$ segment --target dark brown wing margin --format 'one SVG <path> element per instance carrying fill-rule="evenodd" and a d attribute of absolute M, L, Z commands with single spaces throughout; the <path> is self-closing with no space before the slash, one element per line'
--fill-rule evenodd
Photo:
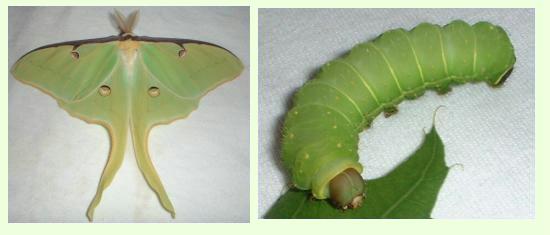
<path fill-rule="evenodd" d="M 217 47 L 225 50 L 235 56 L 237 56 L 227 49 L 218 45 L 212 43 L 196 40 L 190 39 L 168 38 L 157 37 L 139 36 L 135 36 L 127 35 L 125 36 L 111 36 L 100 38 L 89 39 L 83 40 L 79 40 L 56 43 L 43 46 L 30 51 L 23 55 L 20 59 L 33 52 L 39 50 L 52 47 L 64 46 L 68 45 L 73 46 L 73 49 L 75 49 L 82 45 L 86 44 L 97 43 L 103 43 L 115 41 L 120 41 L 131 40 L 135 41 L 158 42 L 168 42 L 177 44 L 181 46 L 185 43 L 192 43 L 203 44 Z"/>

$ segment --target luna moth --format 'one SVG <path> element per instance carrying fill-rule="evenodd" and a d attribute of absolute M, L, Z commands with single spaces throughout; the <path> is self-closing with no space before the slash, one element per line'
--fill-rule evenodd
<path fill-rule="evenodd" d="M 281 150 L 283 164 L 290 173 L 293 187 L 303 190 L 311 190 L 313 197 L 317 199 L 330 199 L 334 206 L 343 209 L 360 207 L 365 196 L 365 185 L 361 174 L 364 168 L 359 162 L 358 148 L 359 134 L 382 112 L 388 117 L 398 111 L 396 105 L 406 99 L 413 99 L 422 95 L 427 90 L 434 90 L 441 94 L 449 93 L 451 86 L 466 83 L 484 82 L 493 87 L 500 86 L 511 73 L 515 60 L 514 49 L 505 31 L 500 27 L 487 22 L 481 22 L 471 25 L 459 19 L 443 26 L 423 22 L 409 31 L 402 29 L 389 30 L 371 41 L 356 45 L 347 55 L 326 63 L 315 76 L 296 92 L 293 98 L 293 105 L 286 115 L 283 127 Z"/>
<path fill-rule="evenodd" d="M 232 52 L 220 46 L 210 43 L 196 40 L 138 36 L 132 33 L 138 19 L 138 12 L 133 12 L 127 18 L 115 10 L 114 18 L 120 31 L 120 35 L 93 39 L 65 42 L 48 45 L 35 49 L 22 56 L 11 68 L 11 72 L 16 79 L 40 90 L 53 97 L 61 107 L 71 115 L 89 123 L 98 124 L 106 128 L 110 136 L 111 146 L 107 162 L 99 182 L 97 191 L 86 212 L 88 219 L 92 222 L 95 209 L 99 204 L 105 189 L 109 186 L 122 163 L 128 136 L 131 136 L 138 166 L 148 184 L 156 194 L 163 208 L 175 218 L 175 210 L 153 165 L 148 150 L 148 136 L 151 129 L 156 125 L 169 123 L 175 120 L 187 117 L 193 110 L 197 109 L 201 97 L 224 82 L 237 78 L 243 70 L 243 64 Z"/>

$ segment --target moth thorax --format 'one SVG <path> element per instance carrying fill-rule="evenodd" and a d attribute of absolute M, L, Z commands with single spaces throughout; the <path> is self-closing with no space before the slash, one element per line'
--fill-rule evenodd
<path fill-rule="evenodd" d="M 140 46 L 139 42 L 131 40 L 124 40 L 126 41 L 121 41 L 118 46 L 119 46 L 124 63 L 129 70 L 127 71 L 132 71 L 133 66 L 138 54 L 139 46 Z"/>

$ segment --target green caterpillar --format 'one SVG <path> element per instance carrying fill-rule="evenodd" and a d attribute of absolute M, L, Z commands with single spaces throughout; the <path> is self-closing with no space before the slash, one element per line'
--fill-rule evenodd
<path fill-rule="evenodd" d="M 513 47 L 505 31 L 500 27 L 487 22 L 480 22 L 473 25 L 458 20 L 442 26 L 426 23 L 422 23 L 410 31 L 399 29 L 387 31 L 372 41 L 356 45 L 345 57 L 336 59 L 325 64 L 315 78 L 307 82 L 294 96 L 292 109 L 286 114 L 283 131 L 282 148 L 282 159 L 285 166 L 291 173 L 293 186 L 303 190 L 311 190 L 314 197 L 318 199 L 329 199 L 339 208 L 355 208 L 360 206 L 364 197 L 364 184 L 361 176 L 362 166 L 358 161 L 358 134 L 370 125 L 373 119 L 382 112 L 389 116 L 397 111 L 396 105 L 405 99 L 413 99 L 420 96 L 428 89 L 433 89 L 442 95 L 450 90 L 452 85 L 470 82 L 485 82 L 492 86 L 497 86 L 503 83 L 512 70 L 515 60 Z"/>

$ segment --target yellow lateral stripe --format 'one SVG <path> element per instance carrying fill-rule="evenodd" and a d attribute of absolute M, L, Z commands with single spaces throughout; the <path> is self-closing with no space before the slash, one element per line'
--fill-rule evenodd
<path fill-rule="evenodd" d="M 446 75 L 446 77 L 449 77 L 449 75 L 447 63 L 445 56 L 445 53 L 443 43 L 441 31 L 442 30 L 439 26 L 437 31 L 440 41 L 441 53 Z"/>
<path fill-rule="evenodd" d="M 388 60 L 381 50 L 373 43 L 370 43 L 366 45 L 372 45 L 372 48 L 376 50 L 380 54 L 387 65 L 393 78 L 396 83 L 397 86 L 401 93 L 404 93 L 392 67 Z"/>
<path fill-rule="evenodd" d="M 322 82 L 317 81 L 316 83 L 309 84 L 311 85 L 309 86 L 314 85 L 322 85 L 330 87 L 330 88 L 335 90 L 347 98 L 353 105 L 358 113 L 359 113 L 363 120 L 365 120 L 365 119 L 361 110 L 355 101 L 349 96 L 345 93 L 334 86 L 330 84 Z"/>
<path fill-rule="evenodd" d="M 474 38 L 474 42 L 473 59 L 473 70 L 472 72 L 474 76 L 476 74 L 477 54 L 477 39 L 475 31 L 473 32 Z"/>
<path fill-rule="evenodd" d="M 367 82 L 365 78 L 357 71 L 353 65 L 343 60 L 336 60 L 333 62 L 339 62 L 345 65 L 351 69 L 357 76 L 361 81 L 363 84 L 371 94 L 379 106 L 380 105 L 381 105 L 378 98 L 370 86 Z"/>
<path fill-rule="evenodd" d="M 415 50 L 413 46 L 412 42 L 409 37 L 407 33 L 403 31 L 400 32 L 403 32 L 409 44 L 414 56 L 416 63 L 418 69 L 420 73 L 422 82 L 424 83 L 425 81 L 422 69 L 419 63 L 419 61 Z"/>

